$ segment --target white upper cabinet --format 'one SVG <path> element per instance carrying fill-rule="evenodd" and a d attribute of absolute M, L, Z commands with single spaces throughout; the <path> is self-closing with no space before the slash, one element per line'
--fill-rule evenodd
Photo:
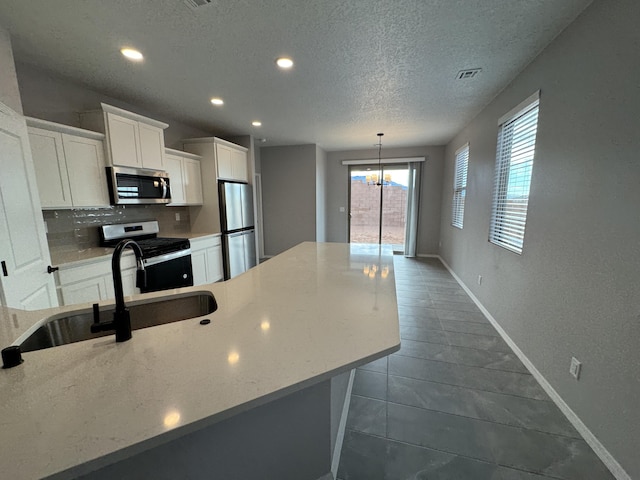
<path fill-rule="evenodd" d="M 169 175 L 171 191 L 171 202 L 167 205 L 171 206 L 192 205 L 203 205 L 203 195 L 200 156 L 171 149 L 166 149 L 165 154 L 165 169 Z"/>
<path fill-rule="evenodd" d="M 72 203 L 66 161 L 61 133 L 29 126 L 28 133 L 36 175 L 37 184 L 42 208 L 72 208 Z"/>
<path fill-rule="evenodd" d="M 183 178 L 185 189 L 185 196 L 186 204 L 191 205 L 203 204 L 203 196 L 200 163 L 201 161 L 189 158 L 183 158 L 183 171 L 184 175 Z"/>
<path fill-rule="evenodd" d="M 42 209 L 109 206 L 109 201 L 105 169 L 104 135 L 63 125 L 37 119 L 27 118 L 29 140 L 31 147 L 41 205 Z"/>
<path fill-rule="evenodd" d="M 125 117 L 106 112 L 105 117 L 107 128 L 108 142 L 112 164 L 117 165 L 135 167 L 142 167 L 139 135 L 138 122 Z"/>
<path fill-rule="evenodd" d="M 62 137 L 71 192 L 72 203 L 74 207 L 108 206 L 110 202 L 107 186 L 105 167 L 104 140 L 62 133 Z"/>
<path fill-rule="evenodd" d="M 164 123 L 102 103 L 102 111 L 85 112 L 81 114 L 81 122 L 84 127 L 94 130 L 104 132 L 106 136 L 106 144 L 109 164 L 113 165 L 158 170 L 165 170 L 165 155 L 164 130 L 169 126 Z"/>
<path fill-rule="evenodd" d="M 224 142 L 216 138 L 215 150 L 216 148 L 217 174 L 217 179 L 232 180 L 248 182 L 247 154 L 247 150 L 243 147 L 238 146 L 228 142 Z"/>
<path fill-rule="evenodd" d="M 174 155 L 167 152 L 165 156 L 165 170 L 169 176 L 171 196 L 171 202 L 167 205 L 172 206 L 184 205 L 185 203 L 184 183 L 182 171 L 183 160 L 180 156 Z"/>
<path fill-rule="evenodd" d="M 164 152 L 165 148 L 164 139 L 164 133 L 163 129 L 158 127 L 139 122 L 138 126 L 139 128 L 140 150 L 142 167 L 151 169 L 164 170 Z"/>

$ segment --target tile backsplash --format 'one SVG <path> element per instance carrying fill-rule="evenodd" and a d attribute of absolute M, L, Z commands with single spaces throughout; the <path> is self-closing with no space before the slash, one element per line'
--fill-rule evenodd
<path fill-rule="evenodd" d="M 162 205 L 132 205 L 130 206 L 113 206 L 104 208 L 47 210 L 43 211 L 43 216 L 47 226 L 47 237 L 50 248 L 63 248 L 73 250 L 79 250 L 100 246 L 99 227 L 106 224 L 127 223 L 142 221 L 158 220 L 160 231 L 167 233 L 188 233 L 190 229 L 189 207 L 169 207 Z M 175 220 L 177 212 L 180 217 L 179 221 Z"/>

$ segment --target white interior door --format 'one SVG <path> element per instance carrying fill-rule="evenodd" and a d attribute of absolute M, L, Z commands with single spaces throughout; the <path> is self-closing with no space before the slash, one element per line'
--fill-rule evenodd
<path fill-rule="evenodd" d="M 0 259 L 2 266 L 0 278 L 2 305 L 29 310 L 49 307 L 58 305 L 54 279 L 47 271 L 50 260 L 34 169 L 24 118 L 0 102 L 0 196 Z"/>

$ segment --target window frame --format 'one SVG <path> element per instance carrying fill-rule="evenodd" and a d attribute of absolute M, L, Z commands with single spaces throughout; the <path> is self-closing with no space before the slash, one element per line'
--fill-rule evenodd
<path fill-rule="evenodd" d="M 498 129 L 495 170 L 489 237 L 489 242 L 520 255 L 523 251 L 533 166 L 536 154 L 536 147 L 539 118 L 540 91 L 537 91 L 498 120 Z M 516 198 L 515 193 L 520 193 Z"/>
<path fill-rule="evenodd" d="M 464 219 L 464 213 L 466 194 L 468 175 L 469 143 L 467 142 L 455 151 L 455 162 L 453 180 L 453 188 L 451 220 L 451 225 L 456 228 L 463 229 Z"/>

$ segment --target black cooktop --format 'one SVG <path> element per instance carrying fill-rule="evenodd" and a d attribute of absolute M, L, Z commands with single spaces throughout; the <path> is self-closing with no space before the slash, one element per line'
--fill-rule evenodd
<path fill-rule="evenodd" d="M 183 250 L 190 248 L 190 243 L 188 239 L 180 238 L 171 238 L 155 237 L 136 241 L 140 246 L 143 252 L 145 258 L 157 256 Z"/>
<path fill-rule="evenodd" d="M 190 247 L 190 243 L 188 239 L 182 238 L 170 238 L 149 236 L 144 238 L 131 238 L 141 247 L 144 258 L 148 258 L 171 253 L 191 248 Z M 114 247 L 121 241 L 125 239 L 124 238 L 107 241 L 109 242 L 103 242 L 103 246 Z"/>

